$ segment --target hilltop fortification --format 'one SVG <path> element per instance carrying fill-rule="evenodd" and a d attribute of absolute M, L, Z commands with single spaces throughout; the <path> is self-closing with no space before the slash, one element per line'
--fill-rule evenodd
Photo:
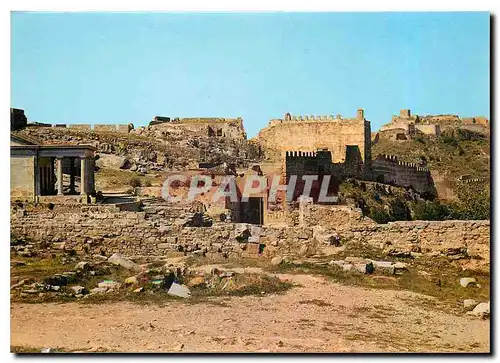
<path fill-rule="evenodd" d="M 332 163 L 344 163 L 350 152 L 355 148 L 366 168 L 369 168 L 371 160 L 371 152 L 370 139 L 371 135 L 370 122 L 365 119 L 363 110 L 359 109 L 355 118 L 343 118 L 339 115 L 319 116 L 293 116 L 289 113 L 284 114 L 283 119 L 272 119 L 266 128 L 262 129 L 255 139 L 262 147 L 266 156 L 271 159 L 283 158 L 286 152 L 303 152 L 330 151 Z"/>
<path fill-rule="evenodd" d="M 193 132 L 197 132 L 207 137 L 222 138 L 227 138 L 237 140 L 246 140 L 246 133 L 244 129 L 242 118 L 220 118 L 210 117 L 188 118 L 174 118 L 157 116 L 149 124 L 149 128 L 163 131 L 188 130 Z"/>
<path fill-rule="evenodd" d="M 410 109 L 401 109 L 399 115 L 393 115 L 391 122 L 382 126 L 379 133 L 379 137 L 395 140 L 402 141 L 414 138 L 419 132 L 426 135 L 439 136 L 444 130 L 461 128 L 485 134 L 489 134 L 489 121 L 486 117 L 480 116 L 461 118 L 457 115 L 446 114 L 440 115 L 412 115 Z"/>

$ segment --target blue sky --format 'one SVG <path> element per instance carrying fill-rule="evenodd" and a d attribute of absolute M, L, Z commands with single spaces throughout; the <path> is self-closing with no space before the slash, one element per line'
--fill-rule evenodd
<path fill-rule="evenodd" d="M 176 117 L 242 117 L 249 136 L 253 136 L 273 118 L 280 118 L 286 111 L 296 115 L 317 115 L 340 114 L 345 117 L 354 117 L 357 108 L 365 108 L 365 117 L 372 122 L 372 132 L 405 107 L 418 114 L 436 114 L 451 113 L 463 116 L 483 115 L 489 117 L 490 97 L 489 13 L 478 13 L 203 13 L 15 13 L 11 14 L 11 107 L 24 108 L 30 121 L 57 123 L 129 123 L 145 125 L 156 115 Z"/>

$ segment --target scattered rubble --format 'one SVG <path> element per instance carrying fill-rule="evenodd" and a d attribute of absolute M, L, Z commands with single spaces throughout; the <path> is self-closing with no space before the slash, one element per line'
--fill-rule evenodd
<path fill-rule="evenodd" d="M 183 285 L 178 284 L 174 282 L 170 287 L 168 291 L 168 294 L 184 298 L 188 298 L 192 295 L 188 287 Z"/>
<path fill-rule="evenodd" d="M 115 281 L 111 280 L 105 280 L 103 281 L 98 283 L 98 287 L 104 289 L 108 290 L 112 290 L 119 289 L 121 286 L 121 284 Z"/>
<path fill-rule="evenodd" d="M 84 295 L 88 292 L 86 288 L 82 286 L 72 286 L 71 289 L 75 295 Z"/>
<path fill-rule="evenodd" d="M 112 263 L 112 264 L 121 266 L 126 269 L 131 270 L 137 271 L 141 271 L 141 267 L 128 259 L 122 256 L 121 254 L 116 253 L 114 254 L 108 258 L 108 262 Z"/>

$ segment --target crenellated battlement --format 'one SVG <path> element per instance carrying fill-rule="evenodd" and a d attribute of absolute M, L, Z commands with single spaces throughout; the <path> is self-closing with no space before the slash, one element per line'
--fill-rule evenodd
<path fill-rule="evenodd" d="M 282 119 L 273 119 L 269 122 L 269 126 L 272 126 L 285 123 L 296 122 L 318 122 L 325 121 L 323 122 L 333 121 L 356 122 L 365 121 L 364 116 L 364 110 L 358 108 L 356 117 L 343 119 L 339 113 L 335 116 L 331 114 L 329 115 L 313 115 L 315 114 L 307 115 L 293 115 L 287 112 Z"/>
<path fill-rule="evenodd" d="M 430 170 L 428 168 L 424 167 L 412 162 L 407 162 L 399 160 L 397 156 L 395 155 L 379 154 L 375 160 L 387 162 L 402 167 L 410 168 L 414 168 L 418 171 L 427 172 Z"/>
<path fill-rule="evenodd" d="M 432 190 L 433 185 L 429 169 L 421 166 L 415 163 L 403 161 L 400 160 L 394 155 L 379 154 L 372 163 L 373 173 L 378 177 L 383 177 L 384 182 L 391 184 L 408 187 L 411 187 L 421 193 L 428 192 Z"/>
<path fill-rule="evenodd" d="M 282 157 L 299 155 L 293 152 L 303 152 L 300 155 L 314 157 L 314 152 L 321 150 L 330 151 L 331 163 L 344 163 L 346 158 L 346 148 L 356 147 L 360 158 L 363 163 L 363 167 L 369 168 L 371 161 L 371 130 L 370 121 L 364 118 L 364 110 L 358 109 L 355 117 L 343 119 L 341 115 L 299 115 L 295 116 L 288 112 L 280 119 L 271 119 L 267 127 L 261 130 L 254 140 L 262 146 L 264 152 L 274 156 L 278 155 Z"/>
<path fill-rule="evenodd" d="M 299 158 L 307 157 L 316 158 L 317 154 L 316 152 L 298 151 L 286 151 L 284 155 L 288 158 L 301 157 Z"/>

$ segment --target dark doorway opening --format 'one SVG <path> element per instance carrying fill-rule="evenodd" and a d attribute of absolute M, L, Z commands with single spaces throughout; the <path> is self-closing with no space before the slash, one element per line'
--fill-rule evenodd
<path fill-rule="evenodd" d="M 243 223 L 257 224 L 262 225 L 263 223 L 263 211 L 264 205 L 262 197 L 249 197 L 248 202 L 241 202 L 240 217 L 240 221 Z"/>

